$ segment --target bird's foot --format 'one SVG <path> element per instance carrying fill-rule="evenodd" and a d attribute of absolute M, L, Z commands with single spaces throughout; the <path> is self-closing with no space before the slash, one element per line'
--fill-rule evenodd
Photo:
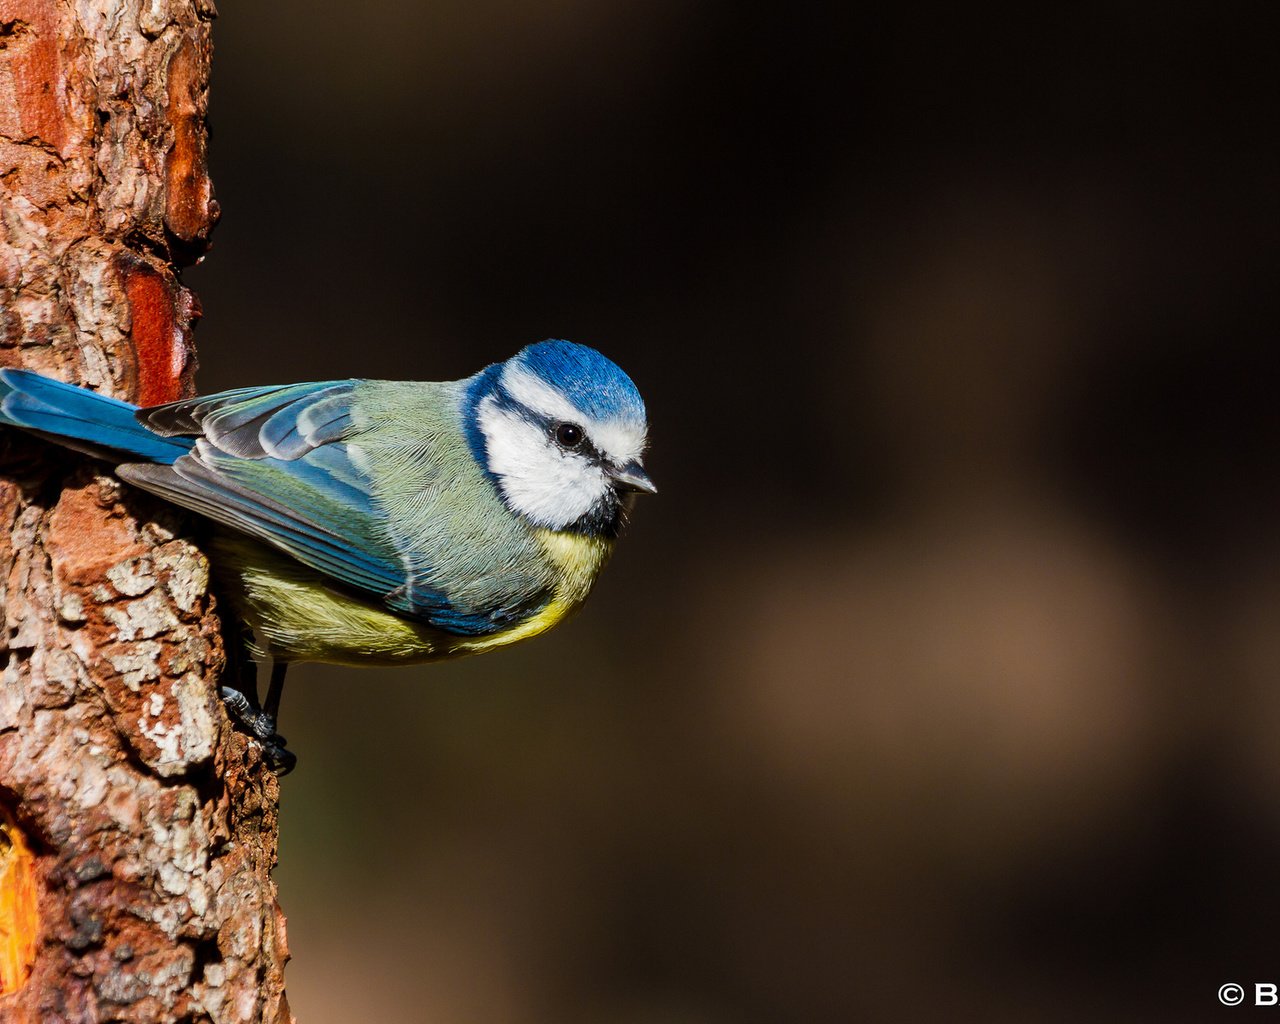
<path fill-rule="evenodd" d="M 265 742 L 276 736 L 275 721 L 270 715 L 254 707 L 244 693 L 229 687 L 222 687 L 220 693 L 230 716 L 260 741 Z"/>
<path fill-rule="evenodd" d="M 224 686 L 219 692 L 230 717 L 262 744 L 267 765 L 279 776 L 287 775 L 296 765 L 297 757 L 286 749 L 286 739 L 276 732 L 276 724 L 274 716 L 253 706 L 245 695 L 240 691 Z"/>
<path fill-rule="evenodd" d="M 264 756 L 268 765 L 275 774 L 281 777 L 290 773 L 296 767 L 297 756 L 285 748 L 285 739 L 277 734 L 272 740 L 263 742 Z"/>

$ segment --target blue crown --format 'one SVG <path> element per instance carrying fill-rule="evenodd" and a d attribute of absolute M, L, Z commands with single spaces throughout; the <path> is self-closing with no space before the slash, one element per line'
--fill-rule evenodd
<path fill-rule="evenodd" d="M 596 420 L 622 419 L 643 425 L 646 421 L 646 410 L 638 390 L 627 374 L 613 362 L 590 347 L 562 340 L 549 340 L 527 346 L 513 358 L 560 392 L 579 409 Z"/>

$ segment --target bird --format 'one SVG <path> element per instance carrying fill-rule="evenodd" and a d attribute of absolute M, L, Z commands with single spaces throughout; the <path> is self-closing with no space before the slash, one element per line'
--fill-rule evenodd
<path fill-rule="evenodd" d="M 290 664 L 406 665 L 490 651 L 544 633 L 581 606 L 613 551 L 636 494 L 657 492 L 643 464 L 649 438 L 646 407 L 633 381 L 619 366 L 591 347 L 563 340 L 539 341 L 461 381 L 413 382 L 355 379 L 244 388 L 144 408 L 27 370 L 0 368 L 0 422 L 111 463 L 119 479 L 212 521 L 207 548 L 216 585 L 232 606 L 249 654 L 272 662 L 266 703 L 257 700 L 257 686 L 222 689 L 229 709 L 266 747 L 269 763 L 283 775 L 297 762 L 276 729 L 285 675 Z"/>

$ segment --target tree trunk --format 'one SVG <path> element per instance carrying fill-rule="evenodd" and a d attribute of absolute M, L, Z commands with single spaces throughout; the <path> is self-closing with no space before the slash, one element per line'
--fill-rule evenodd
<path fill-rule="evenodd" d="M 287 1022 L 291 1019 L 283 992 L 284 926 L 269 873 L 276 855 L 278 787 L 256 747 L 229 726 L 216 693 L 226 658 L 204 556 L 184 538 L 184 517 L 116 482 L 102 465 L 13 431 L 0 429 L 0 669 L 0 1021 Z M 147 405 L 191 394 L 194 363 L 190 334 L 199 308 L 176 271 L 203 253 L 217 213 L 204 161 L 213 0 L 0 0 L 0 366 L 24 366 Z"/>

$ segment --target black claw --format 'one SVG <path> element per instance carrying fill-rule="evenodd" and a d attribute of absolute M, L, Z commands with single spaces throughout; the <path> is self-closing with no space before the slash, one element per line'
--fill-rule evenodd
<path fill-rule="evenodd" d="M 276 724 L 274 716 L 253 706 L 244 693 L 229 687 L 222 687 L 220 693 L 230 718 L 241 726 L 263 745 L 265 759 L 273 771 L 280 776 L 287 774 L 296 766 L 297 757 L 286 749 L 287 740 L 276 732 Z"/>
<path fill-rule="evenodd" d="M 297 762 L 297 757 L 284 747 L 285 742 L 283 737 L 276 736 L 275 740 L 279 742 L 268 741 L 264 742 L 264 755 L 269 767 L 279 776 L 287 775 L 293 770 Z"/>

